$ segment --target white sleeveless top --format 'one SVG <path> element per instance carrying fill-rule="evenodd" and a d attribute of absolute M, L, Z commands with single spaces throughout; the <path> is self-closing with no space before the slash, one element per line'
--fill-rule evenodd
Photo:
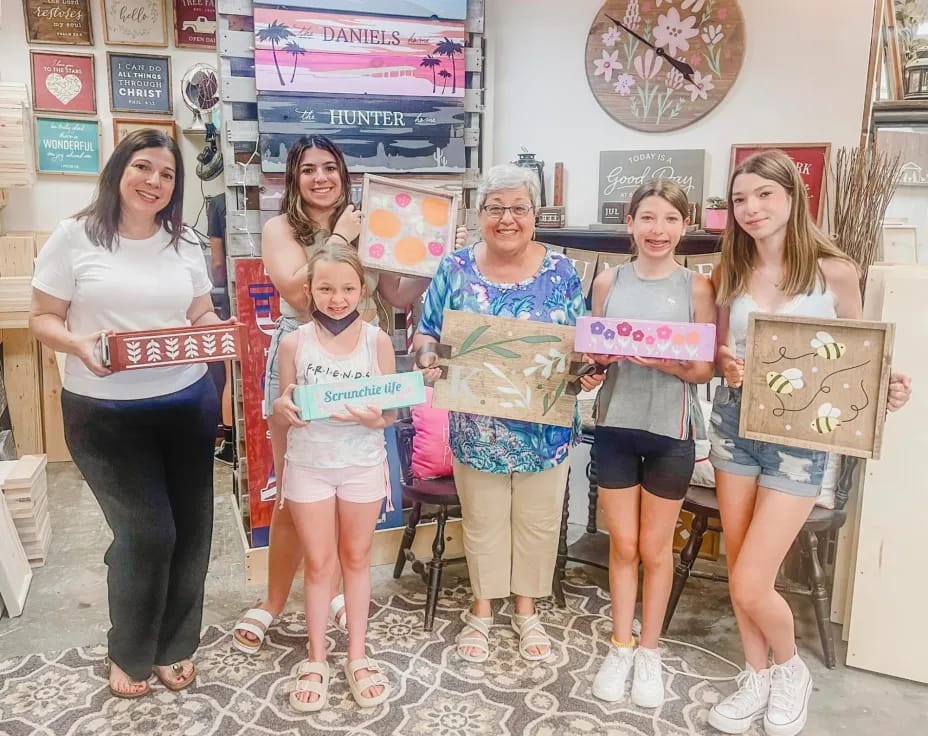
<path fill-rule="evenodd" d="M 384 430 L 370 429 L 360 424 L 324 419 L 311 421 L 304 427 L 290 427 L 287 437 L 286 462 L 299 466 L 328 469 L 358 466 L 365 467 L 380 465 L 386 460 Z M 318 341 L 316 323 L 310 322 L 299 327 L 296 365 L 298 385 L 320 385 L 381 375 L 377 357 L 377 342 L 380 329 L 362 321 L 362 329 L 355 349 L 348 355 L 336 356 L 326 351 Z"/>
<path fill-rule="evenodd" d="M 825 318 L 836 318 L 836 301 L 834 295 L 820 279 L 812 293 L 798 295 L 778 309 L 772 312 L 761 309 L 749 294 L 742 294 L 734 299 L 730 308 L 729 325 L 730 339 L 733 343 L 736 358 L 744 360 L 748 326 L 748 317 L 751 312 L 761 312 L 770 314 Z"/>

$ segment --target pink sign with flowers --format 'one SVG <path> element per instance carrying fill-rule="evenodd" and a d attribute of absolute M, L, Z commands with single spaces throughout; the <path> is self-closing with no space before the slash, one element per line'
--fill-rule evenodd
<path fill-rule="evenodd" d="M 599 10 L 588 35 L 585 57 L 587 77 L 594 96 L 609 115 L 627 127 L 650 132 L 662 132 L 682 128 L 700 119 L 720 103 L 734 83 L 740 70 L 745 50 L 744 20 L 737 0 L 607 0 Z"/>
<path fill-rule="evenodd" d="M 591 354 L 602 354 L 700 361 L 715 361 L 716 329 L 715 324 L 668 322 L 587 316 L 578 318 L 575 336 L 575 351 Z"/>

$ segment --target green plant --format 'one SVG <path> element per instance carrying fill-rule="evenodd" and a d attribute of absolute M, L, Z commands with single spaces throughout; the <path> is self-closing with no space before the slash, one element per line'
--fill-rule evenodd
<path fill-rule="evenodd" d="M 707 209 L 728 209 L 728 203 L 727 198 L 717 196 L 707 197 Z"/>

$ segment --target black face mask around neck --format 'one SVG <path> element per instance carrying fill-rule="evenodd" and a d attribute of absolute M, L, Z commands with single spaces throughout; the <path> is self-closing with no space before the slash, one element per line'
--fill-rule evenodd
<path fill-rule="evenodd" d="M 313 311 L 312 316 L 317 322 L 334 335 L 337 335 L 352 325 L 354 321 L 360 317 L 360 313 L 356 310 L 341 319 L 336 319 L 329 316 L 317 309 Z"/>

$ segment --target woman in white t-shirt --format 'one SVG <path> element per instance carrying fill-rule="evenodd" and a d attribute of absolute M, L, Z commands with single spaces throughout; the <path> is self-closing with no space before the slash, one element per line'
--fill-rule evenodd
<path fill-rule="evenodd" d="M 35 268 L 30 327 L 37 338 L 53 350 L 68 353 L 62 395 L 65 438 L 74 461 L 100 505 L 115 538 L 106 553 L 111 628 L 108 634 L 109 688 L 114 697 L 133 698 L 147 694 L 152 673 L 173 691 L 192 683 L 196 671 L 190 659 L 198 645 L 212 528 L 213 453 L 218 414 L 217 395 L 202 363 L 113 373 L 100 362 L 99 339 L 105 333 L 220 323 L 210 300 L 211 286 L 199 242 L 182 223 L 183 169 L 179 148 L 172 139 L 150 128 L 134 132 L 120 142 L 103 170 L 94 201 L 72 219 L 63 220 L 40 252 Z"/>

